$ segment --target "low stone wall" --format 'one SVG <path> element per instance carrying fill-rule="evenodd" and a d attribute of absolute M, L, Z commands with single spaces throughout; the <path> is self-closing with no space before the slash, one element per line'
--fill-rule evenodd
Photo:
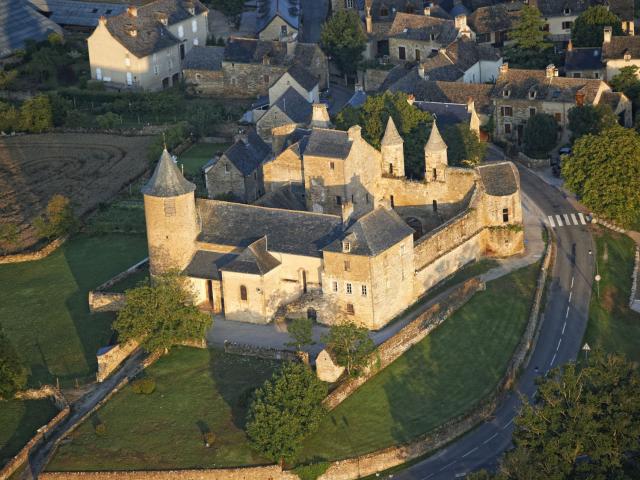
<path fill-rule="evenodd" d="M 355 378 L 349 378 L 343 382 L 324 399 L 323 404 L 328 410 L 332 410 L 352 394 L 362 385 L 428 335 L 454 312 L 468 301 L 476 292 L 485 286 L 478 278 L 472 278 L 453 290 L 447 298 L 447 305 L 436 304 L 428 309 L 390 338 L 384 342 L 376 349 L 362 375 Z"/>
<path fill-rule="evenodd" d="M 68 236 L 64 236 L 56 239 L 37 251 L 20 253 L 4 256 L 0 256 L 0 264 L 18 263 L 39 260 L 46 257 L 52 253 L 63 244 L 67 240 Z"/>
<path fill-rule="evenodd" d="M 599 224 L 611 230 L 616 231 L 616 232 L 625 234 L 627 232 L 624 228 L 620 227 L 612 222 L 605 219 L 593 217 L 592 222 L 592 223 L 597 224 Z"/>
<path fill-rule="evenodd" d="M 125 301 L 125 293 L 115 293 L 95 291 L 89 291 L 88 298 L 89 309 L 91 313 L 100 312 L 115 312 L 120 310 L 124 307 Z"/>
<path fill-rule="evenodd" d="M 69 415 L 70 408 L 67 406 L 62 410 L 49 422 L 45 426 L 41 427 L 28 443 L 21 449 L 19 453 L 10 460 L 0 471 L 0 480 L 6 480 L 27 461 L 31 450 L 40 443 L 48 431 L 50 431 Z"/>
<path fill-rule="evenodd" d="M 149 263 L 149 259 L 147 256 L 146 258 L 137 263 L 126 270 L 116 275 L 97 287 L 94 291 L 105 291 L 117 283 L 130 276 L 140 270 Z"/>
<path fill-rule="evenodd" d="M 69 404 L 59 389 L 51 385 L 44 385 L 38 389 L 31 389 L 18 392 L 15 394 L 14 398 L 22 400 L 36 400 L 50 398 L 54 403 L 58 409 L 62 410 Z"/>
<path fill-rule="evenodd" d="M 531 158 L 522 152 L 519 152 L 517 158 L 518 162 L 523 164 L 529 168 L 535 169 L 538 168 L 543 168 L 551 166 L 551 159 L 549 158 L 541 159 L 537 159 Z"/>
<path fill-rule="evenodd" d="M 249 356 L 266 359 L 275 360 L 303 362 L 308 363 L 309 361 L 307 352 L 295 352 L 295 351 L 267 348 L 227 341 L 225 341 L 224 346 L 225 353 L 238 355 Z"/>
<path fill-rule="evenodd" d="M 102 382 L 114 371 L 121 365 L 123 361 L 139 347 L 139 343 L 135 341 L 131 340 L 123 344 L 118 344 L 111 347 L 106 347 L 98 352 L 97 357 L 98 369 L 96 375 L 96 379 L 98 382 Z"/>
<path fill-rule="evenodd" d="M 632 285 L 630 299 L 630 308 L 636 312 L 640 313 L 640 292 L 639 288 L 640 272 L 640 247 L 636 247 L 635 262 L 632 281 Z"/>
<path fill-rule="evenodd" d="M 114 471 L 92 472 L 44 472 L 38 477 L 42 480 L 77 480 L 81 478 L 92 480 L 111 480 L 115 479 L 138 480 L 173 480 L 177 479 L 192 480 L 299 480 L 298 475 L 284 471 L 278 466 L 266 466 L 262 467 L 254 467 L 219 469 L 146 471 Z"/>

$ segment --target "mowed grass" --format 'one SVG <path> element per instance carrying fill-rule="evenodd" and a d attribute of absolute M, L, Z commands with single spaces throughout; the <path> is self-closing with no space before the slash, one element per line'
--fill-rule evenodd
<path fill-rule="evenodd" d="M 368 382 L 325 418 L 319 431 L 307 440 L 298 459 L 300 463 L 346 458 L 408 441 L 467 411 L 490 393 L 502 376 L 524 330 L 528 317 L 539 270 L 539 264 L 535 264 L 488 283 L 486 291 L 477 293 L 470 301 L 430 335 Z"/>
<path fill-rule="evenodd" d="M 589 314 L 589 320 L 584 341 L 588 342 L 592 349 L 597 348 L 609 352 L 615 352 L 624 354 L 631 360 L 640 362 L 640 315 L 629 308 L 629 303 L 635 255 L 635 243 L 627 236 L 604 229 L 599 229 L 594 232 L 596 244 L 598 264 L 598 272 L 602 278 L 600 282 L 600 296 L 598 297 L 597 288 L 594 282 Z"/>
<path fill-rule="evenodd" d="M 201 169 L 214 155 L 223 153 L 230 145 L 226 144 L 197 143 L 190 148 L 178 157 L 178 165 L 184 165 L 184 174 L 188 176 L 201 175 Z"/>
<path fill-rule="evenodd" d="M 276 362 L 247 357 L 229 355 L 217 350 L 204 350 L 181 347 L 174 349 L 145 372 L 156 380 L 157 388 L 153 394 L 147 396 L 134 393 L 130 387 L 126 387 L 97 412 L 97 418 L 86 422 L 73 433 L 69 442 L 63 443 L 47 469 L 53 471 L 117 469 L 157 469 L 219 467 L 268 463 L 250 448 L 243 430 L 246 413 L 246 402 L 241 401 L 242 397 L 269 378 L 277 367 Z M 201 431 L 208 431 L 215 433 L 215 442 L 212 448 L 205 448 Z M 108 432 L 103 437 L 95 434 L 94 423 L 103 422 Z"/>
<path fill-rule="evenodd" d="M 37 429 L 49 422 L 58 412 L 54 404 L 47 400 L 34 400 L 28 401 L 10 400 L 8 401 L 0 401 L 0 468 L 6 464 L 28 441 L 35 434 Z"/>
<path fill-rule="evenodd" d="M 44 383 L 55 383 L 56 376 L 64 387 L 74 385 L 76 377 L 79 381 L 91 380 L 96 369 L 96 350 L 107 343 L 111 335 L 112 314 L 105 313 L 90 315 L 88 307 L 88 291 L 147 256 L 145 236 L 118 235 L 90 236 L 81 234 L 74 237 L 48 257 L 38 261 L 14 264 L 0 265 L 0 321 L 4 330 L 16 348 L 25 364 L 30 370 L 29 385 L 34 386 Z"/>

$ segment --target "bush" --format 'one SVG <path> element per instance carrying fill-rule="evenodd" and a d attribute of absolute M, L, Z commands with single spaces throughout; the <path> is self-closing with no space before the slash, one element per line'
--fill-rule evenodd
<path fill-rule="evenodd" d="M 106 436 L 107 432 L 107 428 L 105 422 L 100 422 L 102 423 L 97 423 L 94 428 L 96 435 L 101 436 L 101 437 Z"/>
<path fill-rule="evenodd" d="M 51 102 L 48 96 L 44 95 L 39 95 L 24 102 L 20 110 L 20 120 L 19 124 L 20 130 L 26 131 L 32 133 L 40 133 L 49 129 L 53 126 L 53 115 Z"/>
<path fill-rule="evenodd" d="M 548 114 L 539 113 L 530 117 L 526 125 L 524 133 L 524 146 L 525 152 L 529 157 L 536 158 L 546 158 L 551 150 L 556 146 L 558 133 L 558 125 L 554 117 Z"/>
<path fill-rule="evenodd" d="M 107 112 L 106 114 L 100 115 L 96 117 L 96 121 L 98 125 L 101 129 L 112 129 L 121 124 L 122 122 L 122 117 L 119 115 L 112 112 Z"/>
<path fill-rule="evenodd" d="M 154 379 L 149 377 L 145 377 L 137 380 L 132 383 L 132 388 L 133 392 L 137 394 L 150 395 L 155 391 L 156 387 L 156 383 Z"/>
<path fill-rule="evenodd" d="M 203 436 L 206 448 L 207 447 L 211 447 L 214 443 L 216 438 L 214 433 L 210 431 L 204 433 Z"/>
<path fill-rule="evenodd" d="M 67 234 L 72 233 L 77 229 L 79 223 L 77 219 L 74 215 L 70 200 L 66 197 L 56 193 L 47 204 L 45 215 L 34 220 L 34 225 L 40 237 L 47 238 L 53 238 L 60 237 Z"/>

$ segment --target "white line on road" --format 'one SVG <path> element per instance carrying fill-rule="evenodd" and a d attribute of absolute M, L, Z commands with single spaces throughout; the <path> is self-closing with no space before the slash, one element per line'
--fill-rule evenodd
<path fill-rule="evenodd" d="M 569 296 L 569 300 L 567 301 L 571 302 L 572 295 L 572 291 L 570 291 Z"/>
<path fill-rule="evenodd" d="M 556 354 L 554 352 L 554 354 L 551 361 L 550 366 L 553 366 L 553 364 L 556 358 Z"/>
<path fill-rule="evenodd" d="M 462 454 L 462 458 L 464 458 L 471 454 L 477 450 L 478 450 L 479 447 L 476 447 L 474 448 L 463 455 Z"/>
<path fill-rule="evenodd" d="M 421 480 L 426 480 L 430 478 L 434 475 L 436 474 L 434 473 L 430 473 L 430 474 L 422 478 L 424 479 Z"/>
<path fill-rule="evenodd" d="M 572 277 L 571 283 L 571 287 L 570 287 L 572 290 L 574 283 L 574 281 L 575 277 Z"/>
<path fill-rule="evenodd" d="M 560 338 L 560 339 L 557 346 L 556 351 L 558 351 L 562 341 L 562 338 Z"/>
<path fill-rule="evenodd" d="M 560 216 L 561 215 L 555 215 L 555 217 L 559 227 L 562 227 L 563 225 L 562 220 Z"/>
<path fill-rule="evenodd" d="M 568 214 L 563 214 L 563 217 L 567 225 L 571 225 L 570 222 Z"/>
<path fill-rule="evenodd" d="M 563 325 L 562 334 L 563 336 L 565 331 L 566 326 L 566 322 L 567 324 L 566 320 Z"/>
<path fill-rule="evenodd" d="M 565 318 L 568 318 L 570 310 L 570 308 L 568 305 L 566 313 Z"/>
<path fill-rule="evenodd" d="M 586 225 L 586 221 L 584 215 L 582 213 L 578 213 L 578 216 L 582 225 Z"/>
<path fill-rule="evenodd" d="M 502 429 L 506 429 L 514 420 L 514 417 L 510 419 L 509 422 L 506 423 L 502 428 Z"/>
<path fill-rule="evenodd" d="M 439 470 L 441 472 L 445 470 L 450 467 L 456 463 L 458 462 L 456 461 L 454 461 L 446 465 Z"/>
<path fill-rule="evenodd" d="M 483 442 L 483 444 L 487 444 L 489 442 L 499 434 L 497 433 L 496 433 Z"/>
<path fill-rule="evenodd" d="M 552 216 L 548 216 L 548 222 L 551 228 L 555 228 L 555 224 Z"/>
<path fill-rule="evenodd" d="M 579 225 L 578 221 L 575 215 L 575 214 L 571 213 L 573 214 L 570 214 L 572 220 L 574 225 Z"/>

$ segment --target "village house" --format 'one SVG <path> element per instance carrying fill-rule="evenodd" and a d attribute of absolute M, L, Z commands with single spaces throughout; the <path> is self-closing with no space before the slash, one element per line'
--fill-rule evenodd
<path fill-rule="evenodd" d="M 549 40 L 562 46 L 568 42 L 571 37 L 571 30 L 576 19 L 583 12 L 590 6 L 590 2 L 586 0 L 528 0 L 529 5 L 536 6 L 540 11 L 541 15 L 545 21 L 544 30 L 549 33 Z"/>
<path fill-rule="evenodd" d="M 89 58 L 91 70 L 91 78 L 117 88 L 132 88 L 150 90 L 157 90 L 177 84 L 181 79 L 182 63 L 186 55 L 194 46 L 205 45 L 208 34 L 207 10 L 199 0 L 156 0 L 139 7 L 131 6 L 123 13 L 107 18 L 100 18 L 99 24 L 88 39 Z"/>
<path fill-rule="evenodd" d="M 631 66 L 635 66 L 640 68 L 640 38 L 633 35 L 621 36 L 613 36 L 611 27 L 605 27 L 603 33 L 603 42 L 601 52 L 601 60 L 604 65 L 605 70 L 606 80 L 610 81 L 614 76 L 618 74 L 621 68 Z"/>
<path fill-rule="evenodd" d="M 634 28 L 635 18 L 635 4 L 634 0 L 604 0 L 604 4 L 608 6 L 610 11 L 616 15 L 621 21 L 621 25 L 623 32 L 629 35 L 634 35 L 635 27 Z"/>
<path fill-rule="evenodd" d="M 256 36 L 261 40 L 269 41 L 280 40 L 284 41 L 293 39 L 298 35 L 300 28 L 300 0 L 258 0 L 256 7 Z"/>
<path fill-rule="evenodd" d="M 602 47 L 588 47 L 574 48 L 572 42 L 573 41 L 569 41 L 565 56 L 565 64 L 564 68 L 566 77 L 579 78 L 605 79 L 606 67 L 602 60 Z"/>
<path fill-rule="evenodd" d="M 476 34 L 476 41 L 481 44 L 489 44 L 495 47 L 500 48 L 509 43 L 509 33 L 516 25 L 520 17 L 523 2 L 515 1 L 513 2 L 503 3 L 480 7 L 473 11 L 468 18 L 468 22 L 471 28 Z"/>

